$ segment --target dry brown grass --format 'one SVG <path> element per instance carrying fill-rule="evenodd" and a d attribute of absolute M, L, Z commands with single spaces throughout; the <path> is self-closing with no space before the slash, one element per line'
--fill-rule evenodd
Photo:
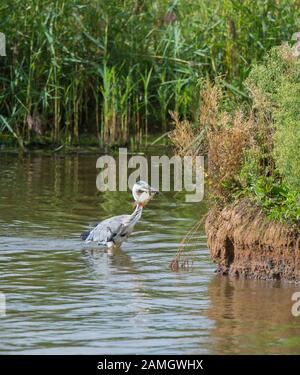
<path fill-rule="evenodd" d="M 226 199 L 226 193 L 224 190 L 224 184 L 231 184 L 235 183 L 243 163 L 243 158 L 244 150 L 250 145 L 251 139 L 251 131 L 254 125 L 254 121 L 252 117 L 245 117 L 241 110 L 237 110 L 229 121 L 227 114 L 223 115 L 223 118 L 227 118 L 228 124 L 223 123 L 223 125 L 217 128 L 210 129 L 207 136 L 209 145 L 208 156 L 208 175 L 213 195 L 223 200 Z"/>
<path fill-rule="evenodd" d="M 212 85 L 211 81 L 207 81 L 204 86 L 202 92 L 200 96 L 200 107 L 199 120 L 200 128 L 207 128 L 211 130 L 217 130 L 221 125 L 219 121 L 219 104 L 222 98 L 222 94 L 220 89 L 216 86 Z"/>
<path fill-rule="evenodd" d="M 251 142 L 251 132 L 255 126 L 254 116 L 251 112 L 247 118 L 239 108 L 232 115 L 220 110 L 220 105 L 223 95 L 219 87 L 206 81 L 200 97 L 199 125 L 194 131 L 191 125 L 187 120 L 180 121 L 177 114 L 171 111 L 171 114 L 176 128 L 170 133 L 170 138 L 174 145 L 176 154 L 182 157 L 187 155 L 192 156 L 198 155 L 200 150 L 208 155 L 208 175 L 212 194 L 222 200 L 226 199 L 226 193 L 223 188 L 224 183 L 229 184 L 235 183 L 235 179 L 239 174 L 243 161 L 243 152 Z"/>
<path fill-rule="evenodd" d="M 175 126 L 174 130 L 170 132 L 169 136 L 171 140 L 175 147 L 175 153 L 179 156 L 183 157 L 184 156 L 194 156 L 195 152 L 194 153 L 193 142 L 195 138 L 195 134 L 193 130 L 189 121 L 185 120 L 181 121 L 179 118 L 178 113 L 170 111 L 170 115 L 173 120 Z"/>
<path fill-rule="evenodd" d="M 188 120 L 180 120 L 178 114 L 175 112 L 170 111 L 170 115 L 173 120 L 174 126 L 174 130 L 170 132 L 169 137 L 174 145 L 175 147 L 175 153 L 179 156 L 198 156 L 200 151 L 202 153 L 207 153 L 208 147 L 208 143 L 207 134 L 209 130 L 218 130 L 222 124 L 222 120 L 226 120 L 223 115 L 223 119 L 218 116 L 219 111 L 218 107 L 222 94 L 218 87 L 211 84 L 210 81 L 207 81 L 200 96 L 198 125 L 194 129 Z"/>
<path fill-rule="evenodd" d="M 206 217 L 207 216 L 203 217 L 189 230 L 180 243 L 175 256 L 170 263 L 170 269 L 173 271 L 185 270 L 189 270 L 193 263 L 191 257 L 187 257 L 185 250 L 195 233 L 197 233 L 200 228 L 203 224 Z"/>
<path fill-rule="evenodd" d="M 261 164 L 260 166 L 262 175 L 266 169 L 271 173 L 273 173 L 275 166 L 275 162 L 272 156 L 274 147 L 274 132 L 275 132 L 271 110 L 272 106 L 267 96 L 263 94 L 257 86 L 247 83 L 246 86 L 252 100 L 252 115 L 254 119 L 254 112 L 255 114 L 255 123 L 253 120 L 253 127 L 252 131 L 253 135 L 252 139 L 253 147 L 253 152 L 256 152 L 257 156 L 258 156 L 257 161 L 261 158 L 259 155 L 268 155 L 268 157 L 261 159 Z"/>

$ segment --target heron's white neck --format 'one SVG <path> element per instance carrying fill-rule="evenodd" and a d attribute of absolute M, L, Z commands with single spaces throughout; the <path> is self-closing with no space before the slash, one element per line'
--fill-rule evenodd
<path fill-rule="evenodd" d="M 135 201 L 137 202 L 138 201 L 137 188 L 136 184 L 135 184 L 132 189 L 132 195 Z"/>
<path fill-rule="evenodd" d="M 130 221 L 133 225 L 134 224 L 141 218 L 143 209 L 143 205 L 138 203 L 137 203 L 134 211 L 131 215 Z"/>

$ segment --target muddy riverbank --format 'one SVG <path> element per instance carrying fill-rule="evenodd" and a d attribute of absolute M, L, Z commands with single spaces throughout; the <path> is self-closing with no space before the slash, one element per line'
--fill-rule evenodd
<path fill-rule="evenodd" d="M 216 209 L 211 210 L 206 220 L 205 226 L 211 258 L 218 266 L 217 270 L 219 273 L 258 279 L 279 279 L 300 282 L 300 225 L 296 224 L 292 225 L 276 222 L 269 220 L 263 212 L 248 201 L 244 200 L 220 210 Z"/>

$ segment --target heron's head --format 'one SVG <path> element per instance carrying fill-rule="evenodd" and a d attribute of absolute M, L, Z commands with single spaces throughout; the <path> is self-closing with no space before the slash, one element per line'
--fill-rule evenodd
<path fill-rule="evenodd" d="M 143 181 L 139 181 L 134 184 L 134 185 L 132 189 L 132 193 L 133 197 L 137 204 L 144 206 L 145 205 L 156 195 L 160 192 L 156 189 L 152 187 L 147 183 Z"/>

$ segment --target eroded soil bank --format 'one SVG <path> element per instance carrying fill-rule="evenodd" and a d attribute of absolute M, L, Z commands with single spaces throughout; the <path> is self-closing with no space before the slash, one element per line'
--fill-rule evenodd
<path fill-rule="evenodd" d="M 212 259 L 218 266 L 217 270 L 219 273 L 258 279 L 280 279 L 300 282 L 300 225 L 289 225 L 270 221 L 262 211 L 247 200 L 244 200 L 227 207 L 221 210 L 216 209 L 211 210 L 206 220 L 205 227 L 208 240 L 208 244 Z"/>

